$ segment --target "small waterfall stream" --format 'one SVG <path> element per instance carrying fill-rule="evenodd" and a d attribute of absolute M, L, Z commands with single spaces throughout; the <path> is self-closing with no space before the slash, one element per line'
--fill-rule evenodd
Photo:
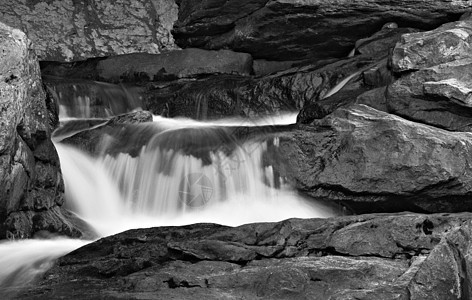
<path fill-rule="evenodd" d="M 230 119 L 208 122 L 201 122 L 184 119 L 167 119 L 155 115 L 153 125 L 154 133 L 136 156 L 125 152 L 111 155 L 105 151 L 98 157 L 93 157 L 75 148 L 56 142 L 66 189 L 66 201 L 68 208 L 87 222 L 103 237 L 129 229 L 156 226 L 181 225 L 202 222 L 211 222 L 233 226 L 254 222 L 278 221 L 292 217 L 307 218 L 333 216 L 339 214 L 335 209 L 302 197 L 288 185 L 272 166 L 264 164 L 264 156 L 268 154 L 270 148 L 278 147 L 278 138 L 240 141 L 229 138 L 227 129 L 239 126 L 266 126 L 295 123 L 296 115 L 292 113 L 268 119 L 252 120 Z M 0 296 L 7 297 L 30 282 L 49 268 L 55 259 L 92 241 L 61 238 L 44 240 L 38 239 L 16 241 L 4 241 L 0 243 Z M 70 117 L 71 111 L 76 111 L 75 117 L 90 117 L 90 108 L 82 96 L 76 96 L 76 104 L 61 104 L 61 117 Z M 119 99 L 126 99 L 126 105 L 116 105 L 130 110 L 129 92 L 124 89 Z"/>

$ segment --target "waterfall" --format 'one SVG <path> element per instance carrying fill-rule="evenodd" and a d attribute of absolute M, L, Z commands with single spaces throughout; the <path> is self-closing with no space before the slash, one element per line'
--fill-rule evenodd
<path fill-rule="evenodd" d="M 115 153 L 111 155 L 104 150 L 99 157 L 94 158 L 75 148 L 57 143 L 56 147 L 60 157 L 66 189 L 66 197 L 71 209 L 88 222 L 102 235 L 109 235 L 128 229 L 155 226 L 182 225 L 201 222 L 210 222 L 233 226 L 255 222 L 278 221 L 293 217 L 307 218 L 314 217 L 328 217 L 336 214 L 332 208 L 305 199 L 292 189 L 276 171 L 272 165 L 264 165 L 263 158 L 270 154 L 270 149 L 278 146 L 278 138 L 259 141 L 244 141 L 239 144 L 237 140 L 231 140 L 225 126 L 235 125 L 235 120 L 224 120 L 216 123 L 206 123 L 189 120 L 179 121 L 155 117 L 154 133 L 136 156 L 125 153 Z M 268 121 L 262 121 L 251 124 L 260 124 Z M 148 130 L 150 125 L 141 125 Z M 286 116 L 277 121 L 287 120 Z"/>
<path fill-rule="evenodd" d="M 139 94 L 139 89 L 135 87 L 128 87 L 122 84 L 113 84 L 104 82 L 79 79 L 70 79 L 59 78 L 52 76 L 44 76 L 45 85 L 49 93 L 52 95 L 59 107 L 59 118 L 63 121 L 72 118 L 86 118 L 107 117 L 132 111 L 141 107 L 141 98 Z"/>
<path fill-rule="evenodd" d="M 256 139 L 243 139 L 236 130 L 255 128 L 263 133 L 264 126 L 282 125 L 295 123 L 296 112 L 267 119 L 250 120 L 233 118 L 208 122 L 202 122 L 186 119 L 168 119 L 156 115 L 152 124 L 136 125 L 130 129 L 128 138 L 110 136 L 102 141 L 103 148 L 99 157 L 94 157 L 75 148 L 56 142 L 65 184 L 66 200 L 67 207 L 92 226 L 101 237 L 121 232 L 128 229 L 210 222 L 233 226 L 255 222 L 271 222 L 295 217 L 302 218 L 329 217 L 339 214 L 337 209 L 306 199 L 291 188 L 285 177 L 280 174 L 276 160 L 269 159 L 276 151 L 280 141 L 275 137 L 266 136 Z M 92 241 L 63 238 L 56 238 L 47 240 L 35 239 L 0 243 L 0 298 L 10 298 L 21 288 L 26 286 L 51 266 L 55 259 Z M 89 96 L 81 96 L 76 86 L 72 102 L 62 101 L 68 97 L 57 88 L 50 90 L 59 98 L 61 122 L 71 117 L 85 118 L 93 115 Z M 98 114 L 103 117 L 136 108 L 134 98 L 126 94 L 128 104 L 105 110 Z M 136 147 L 136 139 L 146 140 L 135 152 L 125 149 Z M 87 122 L 92 127 L 102 123 L 104 119 Z M 80 124 L 74 124 L 71 128 L 81 130 Z M 112 147 L 124 147 L 119 150 Z M 347 82 L 351 75 L 342 82 Z"/>

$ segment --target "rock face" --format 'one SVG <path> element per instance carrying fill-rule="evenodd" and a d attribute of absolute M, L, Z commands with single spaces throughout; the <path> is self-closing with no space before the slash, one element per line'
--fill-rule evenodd
<path fill-rule="evenodd" d="M 342 0 L 333 2 L 313 0 L 303 1 L 273 0 L 180 0 L 179 5 L 179 14 L 173 32 L 177 44 L 183 48 L 194 47 L 209 49 L 229 49 L 252 54 L 254 58 L 262 58 L 270 60 L 299 60 L 309 58 L 318 59 L 347 56 L 358 40 L 366 37 L 379 30 L 386 22 L 395 22 L 401 27 L 412 27 L 424 29 L 431 29 L 448 21 L 457 20 L 460 15 L 472 7 L 470 1 L 398 1 L 379 4 L 377 0 L 357 1 Z"/>
<path fill-rule="evenodd" d="M 323 119 L 314 121 L 311 126 L 301 126 L 300 129 L 281 136 L 280 146 L 281 156 L 286 158 L 291 167 L 291 177 L 296 179 L 297 188 L 312 196 L 342 202 L 352 206 L 356 212 L 379 211 L 399 211 L 406 210 L 434 212 L 471 210 L 472 176 L 471 166 L 472 160 L 472 135 L 468 133 L 454 133 L 414 122 L 361 105 L 356 105 L 346 109 L 339 109 Z"/>
<path fill-rule="evenodd" d="M 22 32 L 0 23 L 0 40 L 2 51 L 0 55 L 0 195 L 0 238 L 26 238 L 39 231 L 43 230 L 76 236 L 80 234 L 70 222 L 66 220 L 62 207 L 63 201 L 63 184 L 57 154 L 50 138 L 50 132 L 55 121 L 50 118 L 55 105 L 47 100 L 41 83 L 38 63 L 30 42 Z"/>
<path fill-rule="evenodd" d="M 391 61 L 393 71 L 397 72 L 400 78 L 387 88 L 387 104 L 389 112 L 420 122 L 455 131 L 471 131 L 472 127 L 472 107 L 470 83 L 471 79 L 470 72 L 472 65 L 471 47 L 472 37 L 472 21 L 468 20 L 446 24 L 432 31 L 421 33 L 404 34 L 400 43 L 394 49 Z"/>
<path fill-rule="evenodd" d="M 133 81 L 145 79 L 155 81 L 165 78 L 187 78 L 201 75 L 216 74 L 220 73 L 225 74 L 232 74 L 249 75 L 252 71 L 252 57 L 245 53 L 237 53 L 228 50 L 212 51 L 207 51 L 199 49 L 186 49 L 156 55 L 141 53 L 118 56 L 99 61 L 97 66 L 98 76 L 101 79 L 107 81 Z"/>
<path fill-rule="evenodd" d="M 57 95 L 62 94 L 66 100 L 81 97 L 90 97 L 90 104 L 103 101 L 97 101 L 100 95 L 96 92 L 90 95 L 84 93 L 83 89 L 93 90 L 109 88 L 111 84 L 103 83 L 84 84 L 84 79 L 107 81 L 139 81 L 139 87 L 135 89 L 140 95 L 134 98 L 142 97 L 142 108 L 155 114 L 171 117 L 188 117 L 196 119 L 212 119 L 224 116 L 255 116 L 266 115 L 283 111 L 295 111 L 324 96 L 335 86 L 351 74 L 375 65 L 378 59 L 368 55 L 359 55 L 353 58 L 336 61 L 324 61 L 297 66 L 270 75 L 258 77 L 250 76 L 254 65 L 249 55 L 225 50 L 217 51 L 209 51 L 194 49 L 188 49 L 158 55 L 142 54 L 133 54 L 73 63 L 43 63 L 42 71 L 48 86 Z M 367 70 L 364 74 L 366 84 L 373 86 L 385 83 L 380 79 L 375 83 L 371 82 L 380 76 Z M 89 116 L 104 116 L 93 113 Z M 60 80 L 56 76 L 66 78 Z"/>
<path fill-rule="evenodd" d="M 79 249 L 63 257 L 35 288 L 18 295 L 17 299 L 58 299 L 69 298 L 94 299 L 98 298 L 118 299 L 298 299 L 465 299 L 470 292 L 468 283 L 463 277 L 472 266 L 468 252 L 471 248 L 469 214 L 449 215 L 445 214 L 421 215 L 408 213 L 395 215 L 365 215 L 329 219 L 289 220 L 278 223 L 249 224 L 234 228 L 209 224 L 199 224 L 181 227 L 167 227 L 133 230 L 102 239 Z"/>
<path fill-rule="evenodd" d="M 170 31 L 177 17 L 177 7 L 173 0 L 144 0 L 140 1 L 122 0 L 114 1 L 56 0 L 52 1 L 42 0 L 37 1 L 21 0 L 12 5 L 9 1 L 0 3 L 0 17 L 1 21 L 13 27 L 24 31 L 33 42 L 37 54 L 40 60 L 50 60 L 63 61 L 80 60 L 91 57 L 112 55 L 136 52 L 158 53 L 175 47 Z"/>

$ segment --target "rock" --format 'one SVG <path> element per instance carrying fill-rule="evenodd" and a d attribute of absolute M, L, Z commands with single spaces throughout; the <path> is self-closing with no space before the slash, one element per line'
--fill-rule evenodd
<path fill-rule="evenodd" d="M 366 54 L 374 56 L 383 56 L 388 55 L 390 49 L 393 49 L 403 34 L 418 32 L 418 30 L 413 28 L 399 28 L 397 27 L 389 28 L 389 26 L 393 26 L 392 23 L 387 23 L 382 29 L 371 36 L 367 38 L 363 38 L 358 40 L 355 45 L 356 52 L 363 54 Z"/>
<path fill-rule="evenodd" d="M 106 121 L 100 119 L 98 124 L 90 120 L 84 120 L 78 124 L 74 121 L 71 127 L 66 124 L 63 125 L 65 129 L 61 133 L 62 137 L 61 142 L 68 145 L 72 145 L 82 150 L 91 154 L 96 155 L 102 152 L 106 148 L 112 144 L 119 143 L 121 146 L 116 151 L 131 152 L 135 155 L 139 152 L 141 148 L 148 140 L 151 137 L 143 131 L 138 134 L 132 132 L 134 128 L 133 124 L 152 122 L 153 116 L 149 111 L 138 111 L 116 116 Z M 125 151 L 121 147 L 126 147 L 134 150 Z M 93 125 L 89 128 L 83 128 L 88 125 Z"/>
<path fill-rule="evenodd" d="M 376 0 L 360 1 L 351 1 L 345 0 L 333 2 L 326 1 L 248 0 L 206 0 L 202 1 L 192 0 L 180 0 L 179 5 L 179 14 L 173 30 L 173 34 L 177 44 L 183 48 L 194 47 L 209 49 L 229 49 L 252 54 L 255 59 L 286 60 L 320 59 L 347 56 L 358 40 L 366 37 L 381 29 L 386 22 L 396 22 L 399 27 L 411 27 L 423 29 L 432 29 L 446 22 L 457 20 L 461 14 L 472 8 L 472 4 L 468 1 L 447 2 L 438 0 L 426 2 L 417 0 L 413 1 L 399 1 L 380 5 Z"/>
<path fill-rule="evenodd" d="M 471 131 L 471 120 L 472 112 L 469 101 L 469 96 L 468 83 L 470 79 L 469 71 L 471 67 L 472 59 L 462 59 L 423 69 L 402 76 L 388 87 L 386 96 L 387 100 L 387 105 L 389 112 L 421 123 L 428 124 L 442 128 L 455 131 Z"/>
<path fill-rule="evenodd" d="M 116 56 L 98 61 L 97 69 L 99 78 L 106 81 L 134 81 L 142 79 L 149 81 L 159 80 L 161 78 L 186 78 L 215 73 L 249 75 L 252 71 L 252 58 L 249 54 L 233 52 L 228 50 L 212 51 L 197 49 L 185 49 L 155 55 L 151 54 L 140 53 Z"/>
<path fill-rule="evenodd" d="M 411 299 L 453 299 L 470 298 L 471 292 L 471 280 L 469 276 L 472 266 L 472 261 L 468 254 L 472 246 L 470 232 L 472 224 L 469 220 L 444 237 L 438 245 L 424 261 L 421 267 L 414 276 L 408 288 L 411 294 Z"/>
<path fill-rule="evenodd" d="M 69 222 L 62 212 L 63 196 L 64 189 L 59 164 L 59 159 L 50 139 L 50 133 L 55 122 L 51 117 L 55 113 L 47 110 L 51 105 L 46 98 L 41 82 L 39 67 L 35 54 L 31 47 L 31 41 L 27 39 L 24 33 L 0 23 L 0 43 L 3 50 L 0 56 L 0 210 L 0 238 L 8 238 L 13 239 L 30 237 L 39 230 L 45 230 L 73 236 L 80 236 L 80 232 Z"/>
<path fill-rule="evenodd" d="M 312 122 L 316 119 L 321 119 L 330 114 L 341 107 L 348 106 L 353 103 L 359 95 L 364 93 L 367 90 L 363 83 L 362 75 L 359 71 L 345 78 L 345 85 L 339 86 L 339 90 L 331 95 L 328 93 L 326 98 L 322 98 L 315 102 L 303 107 L 297 117 L 297 123 L 308 124 Z"/>
<path fill-rule="evenodd" d="M 166 227 L 132 230 L 91 243 L 59 259 L 55 266 L 36 285 L 17 295 L 17 299 L 50 299 L 69 298 L 94 299 L 98 295 L 112 299 L 132 299 L 136 297 L 147 299 L 232 299 L 236 298 L 253 299 L 407 299 L 411 292 L 418 299 L 427 299 L 421 295 L 439 295 L 435 299 L 448 299 L 448 293 L 458 298 L 467 287 L 466 283 L 458 279 L 463 273 L 456 267 L 464 256 L 468 269 L 470 263 L 467 255 L 470 243 L 469 224 L 461 225 L 472 217 L 468 213 L 452 215 L 448 214 L 425 215 L 405 213 L 388 215 L 384 214 L 351 216 L 325 219 L 292 219 L 277 223 L 249 224 L 233 228 L 212 224 L 198 224 L 180 227 Z M 446 272 L 439 273 L 441 268 Z"/>
<path fill-rule="evenodd" d="M 381 88 L 376 88 L 363 93 L 356 98 L 355 103 L 358 104 L 363 104 L 384 112 L 388 111 L 386 99 L 386 87 L 379 87 Z"/>
<path fill-rule="evenodd" d="M 257 76 L 263 76 L 289 69 L 296 66 L 298 62 L 294 61 L 270 61 L 263 59 L 253 60 L 253 66 L 254 74 Z"/>
<path fill-rule="evenodd" d="M 471 118 L 472 114 L 469 88 L 471 64 L 472 60 L 469 40 L 472 33 L 472 22 L 468 20 L 446 24 L 432 31 L 421 33 L 416 33 L 404 35 L 393 51 L 391 59 L 392 69 L 398 73 L 398 79 L 388 86 L 386 95 L 388 111 L 392 113 L 420 123 L 428 124 L 453 131 L 471 131 Z"/>
<path fill-rule="evenodd" d="M 198 119 L 213 119 L 225 116 L 242 116 L 246 117 L 265 116 L 284 111 L 295 111 L 317 100 L 325 95 L 334 87 L 348 76 L 373 64 L 377 59 L 360 55 L 356 57 L 332 63 L 310 64 L 300 67 L 295 67 L 267 76 L 256 78 L 244 76 L 227 75 L 212 76 L 203 79 L 167 82 L 157 82 L 148 84 L 146 93 L 144 97 L 143 108 L 151 111 L 155 114 L 171 117 L 183 116 Z"/>
<path fill-rule="evenodd" d="M 393 72 L 414 71 L 447 63 L 466 58 L 470 58 L 472 53 L 470 44 L 472 31 L 472 21 L 459 21 L 445 24 L 434 30 L 425 32 L 405 34 L 401 38 L 400 44 L 395 47 L 391 59 Z"/>
<path fill-rule="evenodd" d="M 34 43 L 35 50 L 40 60 L 70 61 L 75 60 L 81 60 L 92 57 L 138 52 L 157 53 L 176 48 L 170 31 L 177 17 L 177 7 L 173 0 L 142 0 L 138 1 L 122 0 L 112 2 L 106 1 L 50 1 L 44 0 L 34 1 L 22 0 L 14 5 L 7 3 L 0 4 L 0 13 L 2 22 L 19 29 L 23 30 Z"/>
<path fill-rule="evenodd" d="M 367 98 L 382 96 L 373 92 L 369 93 L 372 88 L 381 87 L 385 86 L 393 80 L 393 76 L 387 66 L 387 60 L 383 59 L 377 62 L 369 56 L 364 56 L 360 55 L 350 59 L 359 68 L 353 70 L 352 73 L 341 80 L 326 93 L 320 95 L 319 99 L 315 99 L 303 107 L 300 111 L 297 117 L 297 123 L 308 124 L 317 119 L 321 119 L 330 114 L 339 108 L 348 106 L 354 103 L 359 103 L 368 105 L 386 111 L 385 96 L 375 99 L 369 99 Z M 366 66 L 358 62 L 370 61 L 374 61 Z"/>
<path fill-rule="evenodd" d="M 471 194 L 471 171 L 468 167 L 471 162 L 472 135 L 468 133 L 456 133 L 417 123 L 361 105 L 356 105 L 339 109 L 323 119 L 312 122 L 310 126 L 300 126 L 299 130 L 280 135 L 280 155 L 285 158 L 289 165 L 289 178 L 294 178 L 297 189 L 311 196 L 341 203 L 350 207 L 356 212 L 383 212 L 407 210 L 421 212 L 452 212 L 472 209 Z"/>

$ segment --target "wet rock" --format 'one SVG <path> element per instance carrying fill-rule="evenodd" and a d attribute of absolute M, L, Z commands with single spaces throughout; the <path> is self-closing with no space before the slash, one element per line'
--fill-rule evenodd
<path fill-rule="evenodd" d="M 177 78 L 188 78 L 200 75 L 215 74 L 232 74 L 249 75 L 252 71 L 252 58 L 249 54 L 233 52 L 228 50 L 212 51 L 197 49 L 185 49 L 155 55 L 142 53 L 130 54 L 110 57 L 106 59 L 98 61 L 97 69 L 99 78 L 106 81 L 134 81 L 139 80 L 154 81 L 168 78 L 172 79 Z"/>
<path fill-rule="evenodd" d="M 21 0 L 13 5 L 7 2 L 0 4 L 0 12 L 2 22 L 19 29 L 23 30 L 34 43 L 34 47 L 40 60 L 70 61 L 75 60 L 80 60 L 92 57 L 138 52 L 156 53 L 175 48 L 172 35 L 170 31 L 177 17 L 177 7 L 173 0 L 147 0 L 137 1 L 121 0 L 112 2 L 108 1 L 48 1 L 44 0 L 36 1 Z"/>
<path fill-rule="evenodd" d="M 452 212 L 472 209 L 470 198 L 471 190 L 470 153 L 472 137 L 469 133 L 455 133 L 409 121 L 396 116 L 375 110 L 364 105 L 356 105 L 345 109 L 339 109 L 323 119 L 312 122 L 310 126 L 304 126 L 281 137 L 280 146 L 281 155 L 286 158 L 294 172 L 288 176 L 294 179 L 298 189 L 312 196 L 344 203 L 359 212 L 372 211 L 403 211 Z"/>
<path fill-rule="evenodd" d="M 297 117 L 297 123 L 308 124 L 317 119 L 321 119 L 342 107 L 346 107 L 354 103 L 359 103 L 378 108 L 383 111 L 387 110 L 385 101 L 385 96 L 371 91 L 384 86 L 394 80 L 391 72 L 387 66 L 387 60 L 383 59 L 377 62 L 372 57 L 370 60 L 375 62 L 366 65 L 359 64 L 355 65 L 359 68 L 354 68 L 351 74 L 342 79 L 326 93 L 320 95 L 318 99 L 315 99 L 306 104 L 300 111 Z M 349 60 L 353 62 L 369 61 L 370 56 L 358 56 Z"/>
<path fill-rule="evenodd" d="M 257 76 L 261 76 L 268 75 L 272 73 L 277 73 L 275 72 L 286 70 L 296 66 L 298 62 L 294 61 L 269 61 L 264 59 L 260 59 L 258 60 L 254 60 L 253 62 L 253 66 L 254 74 Z"/>
<path fill-rule="evenodd" d="M 146 94 L 143 101 L 143 107 L 157 115 L 172 117 L 183 116 L 198 119 L 213 119 L 225 116 L 242 116 L 246 117 L 263 116 L 284 111 L 295 111 L 323 97 L 334 87 L 348 76 L 373 64 L 377 59 L 366 56 L 357 56 L 357 57 L 330 63 L 325 61 L 318 64 L 309 64 L 304 66 L 291 68 L 271 75 L 258 78 L 230 75 L 211 76 L 207 78 L 194 80 L 183 80 L 171 82 L 157 82 L 148 84 Z"/>
<path fill-rule="evenodd" d="M 133 124 L 152 122 L 153 116 L 149 111 L 137 111 L 116 116 L 108 120 L 98 119 L 100 120 L 84 120 L 80 122 L 74 122 L 69 127 L 66 122 L 63 129 L 57 134 L 57 137 L 62 143 L 74 146 L 86 152 L 96 155 L 100 153 L 109 146 L 113 148 L 110 144 L 119 143 L 123 147 L 132 148 L 132 153 L 138 153 L 141 148 L 151 136 L 142 132 L 139 134 L 133 133 Z M 94 125 L 88 128 L 84 128 L 88 125 Z"/>
<path fill-rule="evenodd" d="M 114 299 L 139 297 L 157 299 L 192 299 L 196 297 L 204 299 L 254 298 L 267 299 L 407 299 L 410 292 L 418 299 L 423 295 L 461 295 L 468 284 L 456 279 L 463 274 L 456 268 L 461 256 L 466 254 L 470 244 L 469 225 L 461 225 L 472 216 L 468 213 L 453 215 L 444 214 L 428 215 L 406 213 L 389 215 L 385 214 L 352 216 L 326 219 L 292 219 L 277 223 L 249 224 L 233 228 L 212 224 L 198 224 L 180 227 L 166 227 L 132 230 L 106 238 L 85 246 L 61 258 L 37 285 L 18 295 L 18 299 L 36 299 L 47 297 L 51 299 L 80 297 L 84 299 L 92 299 L 98 295 Z M 432 268 L 438 271 L 444 265 L 445 273 L 429 272 Z M 449 248 L 448 256 L 441 256 L 444 248 Z"/>
<path fill-rule="evenodd" d="M 411 27 L 425 29 L 432 29 L 448 21 L 455 21 L 472 6 L 468 1 L 445 2 L 441 1 L 426 2 L 422 1 L 400 1 L 379 5 L 377 1 L 336 1 L 335 3 L 324 1 L 249 0 L 213 1 L 181 0 L 179 4 L 179 14 L 173 30 L 176 43 L 183 48 L 194 47 L 209 49 L 229 49 L 250 53 L 256 59 L 279 60 L 302 60 L 308 58 L 317 59 L 346 57 L 358 40 L 379 31 L 386 22 L 396 22 L 399 27 Z"/>
<path fill-rule="evenodd" d="M 50 140 L 51 127 L 56 122 L 50 118 L 54 114 L 47 110 L 49 106 L 41 83 L 38 61 L 31 47 L 31 41 L 19 30 L 0 24 L 0 41 L 3 51 L 0 55 L 0 190 L 0 238 L 25 238 L 30 237 L 40 228 L 69 235 L 79 236 L 80 232 L 72 227 L 62 213 L 60 207 L 63 201 L 63 187 L 57 154 Z M 37 220 L 42 219 L 39 226 Z"/>

